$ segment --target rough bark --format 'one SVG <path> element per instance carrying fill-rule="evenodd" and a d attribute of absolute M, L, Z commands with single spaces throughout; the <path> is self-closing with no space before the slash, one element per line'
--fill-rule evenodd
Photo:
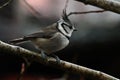
<path fill-rule="evenodd" d="M 116 78 L 102 72 L 91 69 L 78 65 L 71 63 L 61 60 L 60 61 L 59 65 L 56 61 L 56 59 L 49 57 L 45 58 L 47 59 L 45 60 L 44 61 L 40 54 L 36 53 L 26 49 L 16 46 L 11 45 L 3 42 L 1 40 L 0 43 L 0 54 L 4 54 L 2 53 L 6 52 L 11 55 L 14 55 L 26 58 L 30 60 L 38 62 L 44 64 L 58 68 L 60 68 L 60 69 L 73 73 L 71 72 L 82 75 L 87 78 L 89 78 L 93 80 L 120 80 Z"/>
<path fill-rule="evenodd" d="M 86 4 L 88 4 L 102 8 L 106 10 L 114 12 L 120 14 L 120 2 L 115 0 L 76 0 L 74 1 L 82 2 Z"/>

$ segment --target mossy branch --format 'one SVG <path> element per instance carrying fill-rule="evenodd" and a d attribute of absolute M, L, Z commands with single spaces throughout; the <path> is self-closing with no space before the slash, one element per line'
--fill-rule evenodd
<path fill-rule="evenodd" d="M 110 11 L 120 14 L 120 1 L 114 0 L 76 0 L 74 1 L 82 2 L 86 4 L 89 4 L 97 7 L 104 8 L 102 9 Z"/>
<path fill-rule="evenodd" d="M 27 58 L 27 59 L 35 61 L 40 63 L 45 64 L 49 66 L 53 66 L 54 67 L 62 69 L 60 70 L 65 70 L 65 71 L 78 74 L 83 75 L 83 76 L 93 80 L 120 80 L 120 79 L 118 79 L 102 72 L 91 69 L 78 65 L 71 63 L 61 60 L 60 59 L 60 63 L 59 65 L 56 61 L 56 59 L 49 57 L 46 58 L 46 60 L 43 60 L 42 56 L 41 58 L 41 54 L 25 49 L 20 47 L 11 45 L 3 42 L 1 40 L 0 42 L 0 54 L 7 53 L 11 55 L 14 55 Z"/>

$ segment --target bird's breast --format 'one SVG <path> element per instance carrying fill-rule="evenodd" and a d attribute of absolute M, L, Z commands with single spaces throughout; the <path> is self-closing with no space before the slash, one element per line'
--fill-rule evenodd
<path fill-rule="evenodd" d="M 58 51 L 66 47 L 69 43 L 68 37 L 67 39 L 63 34 L 62 34 L 58 32 L 59 33 L 57 33 L 54 35 L 52 35 L 54 36 L 48 39 L 44 38 L 38 38 L 34 40 L 33 41 L 34 44 L 37 45 L 38 49 L 39 48 L 48 54 Z"/>

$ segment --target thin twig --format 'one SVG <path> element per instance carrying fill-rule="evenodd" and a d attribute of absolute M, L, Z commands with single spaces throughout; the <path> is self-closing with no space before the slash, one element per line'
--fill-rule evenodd
<path fill-rule="evenodd" d="M 21 66 L 21 70 L 19 75 L 17 79 L 18 80 L 22 80 L 24 74 L 26 69 L 25 64 L 26 63 L 22 63 Z"/>
<path fill-rule="evenodd" d="M 66 0 L 64 9 L 66 12 L 66 8 L 67 10 L 69 0 Z"/>
<path fill-rule="evenodd" d="M 2 8 L 8 5 L 12 0 L 9 0 L 1 6 L 0 7 L 1 8 Z"/>
<path fill-rule="evenodd" d="M 51 66 L 67 71 L 72 73 L 72 72 L 77 74 L 82 75 L 90 79 L 95 80 L 120 80 L 120 79 L 114 77 L 109 75 L 102 72 L 91 69 L 78 65 L 71 63 L 61 60 L 60 61 L 59 65 L 56 60 L 56 59 L 49 57 L 47 57 L 44 61 L 43 59 L 41 55 L 41 54 L 33 52 L 29 50 L 16 46 L 11 45 L 3 42 L 1 40 L 0 42 L 0 52 L 1 54 L 5 52 L 8 52 L 8 54 L 19 56 L 27 58 L 28 60 L 32 60 L 43 64 L 47 64 L 47 65 Z"/>
<path fill-rule="evenodd" d="M 95 10 L 97 11 L 92 11 L 80 12 L 71 12 L 67 15 L 69 16 L 74 15 L 82 14 L 95 13 L 100 13 L 106 11 L 104 10 Z"/>
<path fill-rule="evenodd" d="M 20 73 L 17 79 L 18 80 L 22 80 L 25 73 L 25 72 L 31 64 L 30 60 L 29 62 L 27 58 L 23 57 L 23 58 L 25 62 L 24 61 L 21 65 L 21 68 Z"/>
<path fill-rule="evenodd" d="M 35 12 L 33 13 L 35 17 L 36 15 L 38 17 L 42 15 L 34 8 L 25 0 L 23 0 L 24 2 L 28 7 L 29 8 L 33 11 L 31 12 Z"/>

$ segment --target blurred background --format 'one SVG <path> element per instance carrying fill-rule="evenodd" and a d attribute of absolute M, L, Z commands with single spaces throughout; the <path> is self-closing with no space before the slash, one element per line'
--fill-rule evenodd
<path fill-rule="evenodd" d="M 118 78 L 120 78 L 120 55 L 119 57 L 120 49 L 120 15 L 112 12 L 106 11 L 107 12 L 99 13 L 85 14 L 77 15 L 73 15 L 69 17 L 73 24 L 75 24 L 78 31 L 74 32 L 70 40 L 70 44 L 64 49 L 60 51 L 55 53 L 57 55 L 61 58 L 60 59 L 64 60 L 80 65 L 87 67 L 107 73 Z M 59 18 L 60 18 L 65 4 L 65 0 L 25 0 L 27 1 L 29 5 L 25 5 L 27 4 L 22 0 L 14 0 L 8 5 L 0 10 L 0 40 L 1 40 L 7 43 L 12 39 L 18 38 L 23 36 L 26 35 L 39 31 L 40 29 L 52 24 L 59 20 Z M 25 74 L 23 78 L 23 80 L 90 80 L 80 75 L 70 74 L 64 71 L 51 67 L 40 64 L 36 62 L 34 62 L 28 69 Z M 0 51 L 0 80 L 16 80 L 19 74 L 22 62 L 24 62 L 25 61 L 21 58 L 13 55 L 8 55 L 7 53 Z M 81 11 L 100 10 L 100 8 L 95 7 L 71 0 L 70 1 L 67 9 L 67 13 L 75 11 L 76 12 Z M 32 44 L 28 42 L 29 43 L 22 44 L 18 46 L 20 46 L 33 51 L 37 51 Z M 0 0 L 0 5 L 2 5 L 8 0 Z"/>

